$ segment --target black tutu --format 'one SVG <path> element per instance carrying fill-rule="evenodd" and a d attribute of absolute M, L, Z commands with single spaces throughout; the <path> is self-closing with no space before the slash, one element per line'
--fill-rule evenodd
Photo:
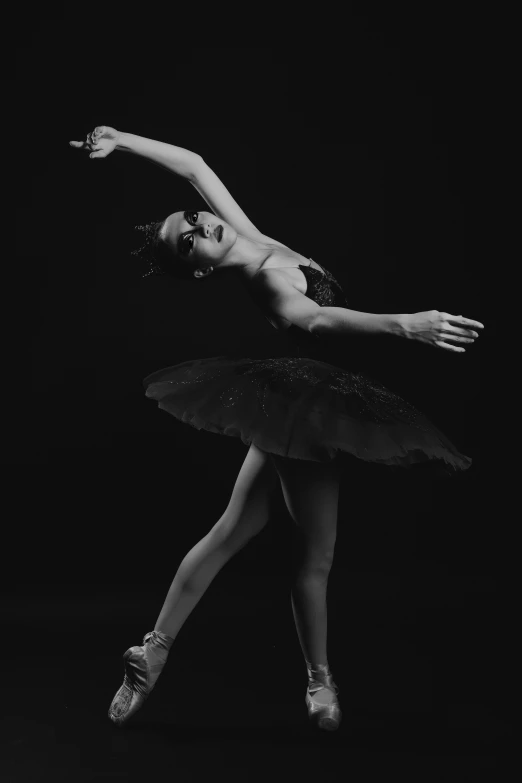
<path fill-rule="evenodd" d="M 459 452 L 449 439 L 419 411 L 399 396 L 360 372 L 351 372 L 325 362 L 299 357 L 279 357 L 254 359 L 219 356 L 188 361 L 155 372 L 143 379 L 147 397 L 157 400 L 159 408 L 198 429 L 240 438 L 245 445 L 254 444 L 264 451 L 297 459 L 327 462 L 345 453 L 364 461 L 402 467 L 434 461 L 448 473 L 466 470 L 473 461 Z"/>

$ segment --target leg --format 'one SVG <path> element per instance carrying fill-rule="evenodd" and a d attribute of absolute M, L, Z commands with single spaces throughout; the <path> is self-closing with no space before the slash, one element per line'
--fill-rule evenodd
<path fill-rule="evenodd" d="M 132 647 L 124 654 L 125 668 L 125 681 L 114 697 L 109 709 L 109 718 L 118 725 L 123 725 L 141 706 L 153 688 L 167 659 L 170 647 L 185 621 L 202 596 L 209 584 L 226 562 L 266 525 L 269 515 L 269 496 L 271 489 L 277 487 L 277 475 L 268 455 L 251 445 L 236 481 L 231 499 L 224 513 L 208 534 L 192 548 L 182 561 L 172 583 L 153 631 L 145 635 L 143 646 Z"/>
<path fill-rule="evenodd" d="M 313 666 L 328 665 L 327 652 L 327 614 L 326 599 L 328 578 L 333 560 L 336 537 L 339 481 L 337 464 L 326 464 L 271 455 L 278 472 L 287 508 L 296 525 L 295 544 L 295 560 L 291 592 L 292 606 L 297 632 L 306 662 Z"/>
<path fill-rule="evenodd" d="M 262 530 L 268 521 L 270 492 L 278 485 L 277 474 L 267 454 L 251 445 L 237 478 L 229 503 L 224 513 L 208 534 L 201 539 L 188 553 L 180 564 L 155 625 L 155 629 L 174 639 L 192 610 L 200 600 L 210 583 L 229 559 L 246 545 L 248 541 Z"/>

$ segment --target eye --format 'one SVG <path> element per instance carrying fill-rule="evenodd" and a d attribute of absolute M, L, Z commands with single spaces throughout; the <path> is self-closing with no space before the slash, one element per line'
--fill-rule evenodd
<path fill-rule="evenodd" d="M 189 234 L 185 236 L 181 244 L 181 251 L 184 255 L 188 255 L 192 249 L 194 244 L 194 238 L 193 234 Z"/>
<path fill-rule="evenodd" d="M 186 215 L 186 221 L 193 225 L 197 224 L 198 216 L 199 218 L 199 213 L 197 212 L 187 212 Z"/>

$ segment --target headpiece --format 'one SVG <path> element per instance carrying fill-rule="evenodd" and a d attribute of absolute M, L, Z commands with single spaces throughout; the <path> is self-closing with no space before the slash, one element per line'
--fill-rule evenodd
<path fill-rule="evenodd" d="M 138 225 L 134 228 L 145 233 L 145 240 L 143 245 L 139 248 L 131 252 L 131 255 L 137 256 L 143 263 L 147 271 L 141 276 L 144 278 L 153 274 L 160 275 L 166 275 L 165 271 L 160 265 L 155 255 L 155 251 L 158 244 L 158 233 L 160 225 L 165 221 L 159 220 L 143 225 Z"/>

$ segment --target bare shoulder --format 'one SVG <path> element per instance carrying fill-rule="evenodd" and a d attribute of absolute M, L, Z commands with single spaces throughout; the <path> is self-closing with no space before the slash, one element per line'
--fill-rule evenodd
<path fill-rule="evenodd" d="M 307 281 L 299 266 L 309 264 L 304 257 L 284 246 L 278 246 L 270 257 L 269 261 L 260 269 L 252 279 L 254 285 L 257 290 L 269 292 L 279 288 L 287 290 L 291 287 L 300 293 L 304 295 L 307 289 Z"/>
<path fill-rule="evenodd" d="M 311 300 L 306 297 L 307 281 L 302 271 L 294 259 L 283 253 L 281 257 L 271 256 L 270 263 L 258 271 L 254 277 L 249 281 L 250 294 L 265 316 L 276 329 L 286 329 L 293 323 L 302 326 L 318 306 Z M 294 265 L 289 264 L 293 259 Z"/>
<path fill-rule="evenodd" d="M 265 290 L 267 293 L 278 288 L 288 291 L 292 288 L 303 295 L 306 293 L 307 285 L 306 280 L 301 270 L 297 266 L 285 268 L 271 267 L 260 270 L 254 279 L 256 286 L 261 290 Z"/>

